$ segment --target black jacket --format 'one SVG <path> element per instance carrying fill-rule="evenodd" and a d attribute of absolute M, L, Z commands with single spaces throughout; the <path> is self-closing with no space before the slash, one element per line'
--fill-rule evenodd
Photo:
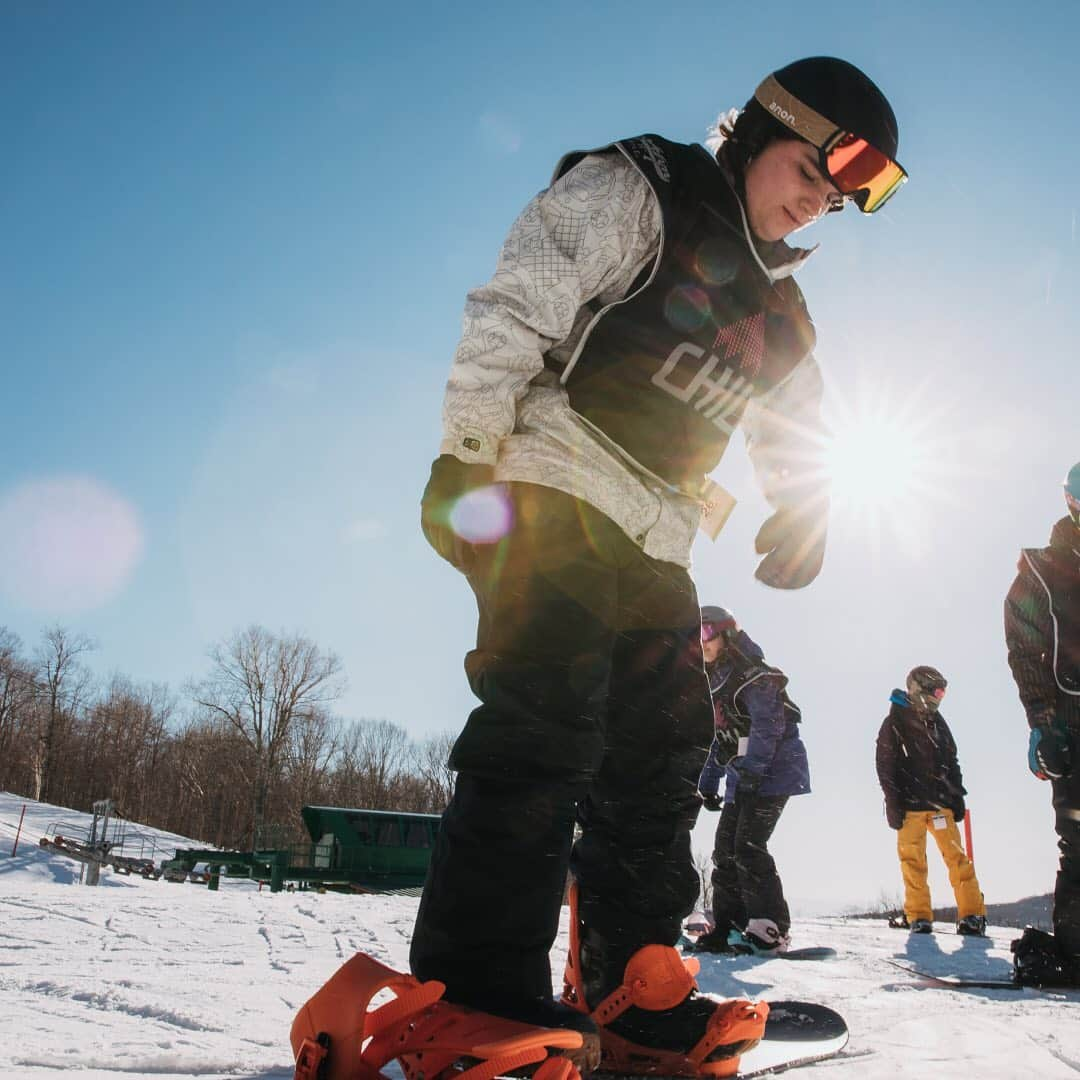
<path fill-rule="evenodd" d="M 1008 659 L 1030 726 L 1057 719 L 1080 735 L 1080 532 L 1068 516 L 1054 524 L 1048 548 L 1023 550 L 1018 565 L 1018 574 L 1006 598 L 1004 614 Z"/>
<path fill-rule="evenodd" d="M 893 830 L 902 827 L 905 812 L 950 809 L 958 821 L 965 815 L 964 789 L 954 739 L 948 726 L 939 712 L 931 714 L 920 713 L 910 706 L 909 699 L 903 691 L 895 690 L 891 698 L 891 708 L 878 734 L 876 750 L 877 773 L 885 798 L 888 823 Z"/>

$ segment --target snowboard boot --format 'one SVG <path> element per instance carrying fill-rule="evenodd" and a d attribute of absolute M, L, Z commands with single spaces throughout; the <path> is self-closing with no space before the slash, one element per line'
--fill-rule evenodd
<path fill-rule="evenodd" d="M 752 955 L 764 957 L 785 953 L 790 946 L 790 938 L 786 935 L 778 935 L 775 939 L 771 935 L 766 939 L 748 930 L 744 932 L 733 930 L 729 932 L 728 943 L 732 952 L 744 955 Z"/>
<path fill-rule="evenodd" d="M 1014 959 L 1014 980 L 1021 985 L 1043 987 L 1080 987 L 1080 967 L 1061 953 L 1057 941 L 1053 935 L 1029 926 L 1024 931 L 1020 938 L 1013 941 L 1010 946 Z"/>
<path fill-rule="evenodd" d="M 749 920 L 742 937 L 756 955 L 765 955 L 783 953 L 790 947 L 791 940 L 788 934 L 780 930 L 779 926 L 772 919 L 764 918 L 754 918 Z"/>
<path fill-rule="evenodd" d="M 910 929 L 910 925 L 907 918 L 906 913 L 901 911 L 890 914 L 888 918 L 888 927 L 898 929 Z"/>
<path fill-rule="evenodd" d="M 295 1058 L 294 1080 L 388 1080 L 380 1070 L 396 1057 L 407 1080 L 493 1080 L 495 1076 L 530 1075 L 536 1080 L 581 1080 L 578 1061 L 591 1070 L 599 1061 L 599 1037 L 576 1030 L 553 1028 L 510 1020 L 441 1000 L 445 986 L 436 980 L 424 981 L 393 971 L 365 954 L 357 954 L 344 964 L 300 1010 L 291 1026 L 290 1039 Z M 371 1003 L 377 996 L 381 1003 L 373 1008 Z M 384 1001 L 386 991 L 394 996 Z"/>
<path fill-rule="evenodd" d="M 570 891 L 570 943 L 566 967 L 563 1002 L 589 1015 L 600 1029 L 601 1071 L 638 1076 L 689 1077 L 733 1077 L 738 1073 L 740 1055 L 756 1046 L 764 1034 L 768 1005 L 739 999 L 723 1001 L 699 993 L 694 977 L 700 966 L 695 958 L 683 959 L 675 948 L 655 943 L 635 949 L 616 946 L 579 922 L 576 882 Z"/>
<path fill-rule="evenodd" d="M 964 936 L 986 936 L 986 920 L 985 916 L 979 915 L 968 915 L 958 921 L 956 927 L 957 933 Z"/>
<path fill-rule="evenodd" d="M 911 934 L 929 934 L 933 933 L 933 924 L 931 920 L 925 919 L 916 919 L 910 921 L 909 927 Z"/>
<path fill-rule="evenodd" d="M 724 954 L 730 954 L 736 951 L 729 942 L 729 934 L 732 932 L 739 933 L 727 923 L 715 927 L 699 936 L 693 946 L 691 951 Z"/>

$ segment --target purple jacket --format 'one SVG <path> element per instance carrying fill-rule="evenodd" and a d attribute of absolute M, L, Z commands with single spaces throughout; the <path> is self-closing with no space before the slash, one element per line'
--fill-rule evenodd
<path fill-rule="evenodd" d="M 758 794 L 773 797 L 798 795 L 810 792 L 809 770 L 806 750 L 799 733 L 800 710 L 786 695 L 787 678 L 780 670 L 765 664 L 762 650 L 741 630 L 733 650 L 729 649 L 707 673 L 716 716 L 716 732 L 697 786 L 703 794 L 718 794 L 722 776 L 725 781 L 724 799 L 733 801 L 740 776 L 747 772 L 761 777 Z M 746 738 L 744 754 L 737 753 L 737 740 Z"/>

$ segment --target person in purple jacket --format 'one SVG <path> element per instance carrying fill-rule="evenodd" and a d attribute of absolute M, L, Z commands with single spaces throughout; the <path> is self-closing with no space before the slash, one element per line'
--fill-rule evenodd
<path fill-rule="evenodd" d="M 709 606 L 702 608 L 702 642 L 715 715 L 714 738 L 697 786 L 706 809 L 722 810 L 713 848 L 712 897 L 713 929 L 698 939 L 697 949 L 716 952 L 742 951 L 763 953 L 786 950 L 789 944 L 790 917 L 780 878 L 767 846 L 789 797 L 810 792 L 808 758 L 798 730 L 802 713 L 786 693 L 787 677 L 777 668 L 766 664 L 761 648 L 738 626 L 733 616 L 723 608 Z"/>

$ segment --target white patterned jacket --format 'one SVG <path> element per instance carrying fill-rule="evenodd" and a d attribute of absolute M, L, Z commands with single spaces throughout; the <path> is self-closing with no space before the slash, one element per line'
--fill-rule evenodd
<path fill-rule="evenodd" d="M 545 353 L 565 362 L 593 315 L 590 300 L 603 305 L 622 299 L 642 270 L 658 257 L 661 233 L 660 205 L 646 180 L 626 156 L 592 153 L 530 202 L 508 232 L 493 279 L 468 293 L 461 336 L 444 394 L 442 452 L 468 462 L 494 464 L 496 480 L 526 482 L 551 487 L 586 501 L 617 523 L 651 557 L 689 568 L 690 548 L 702 513 L 699 499 L 678 491 L 637 464 L 591 428 L 571 409 L 557 374 L 544 366 Z M 751 401 L 740 423 L 760 486 L 774 508 L 783 504 L 782 482 L 791 430 L 820 429 L 821 374 L 812 354 L 767 396 Z M 776 278 L 790 274 L 810 254 L 780 244 L 767 272 Z"/>

